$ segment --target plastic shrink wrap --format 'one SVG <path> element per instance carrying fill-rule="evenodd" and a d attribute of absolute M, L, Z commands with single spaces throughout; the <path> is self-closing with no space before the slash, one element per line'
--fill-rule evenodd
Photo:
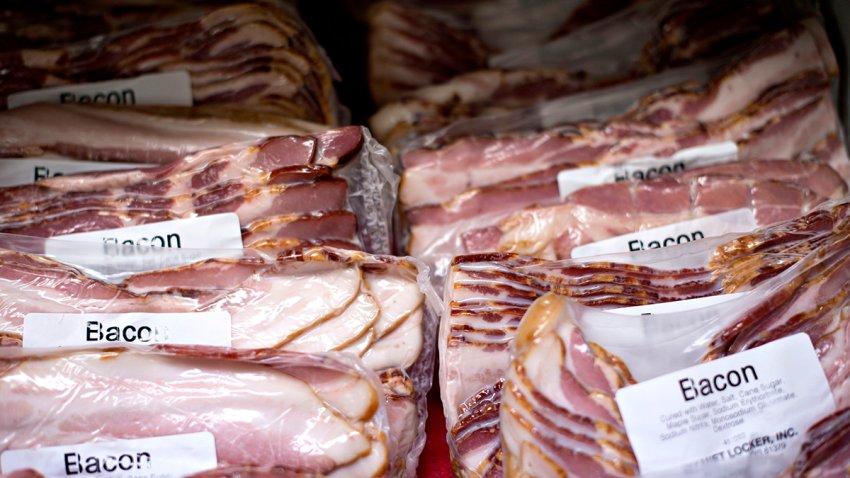
<path fill-rule="evenodd" d="M 108 102 L 116 104 L 234 105 L 242 108 L 279 114 L 308 121 L 333 125 L 340 123 L 340 113 L 333 87 L 333 69 L 310 32 L 289 6 L 269 3 L 236 4 L 215 8 L 204 8 L 157 22 L 92 38 L 88 41 L 47 48 L 11 50 L 4 53 L 0 99 L 6 108 L 37 101 L 46 101 L 41 96 L 48 95 L 53 102 Z M 93 90 L 70 90 L 67 86 L 117 80 L 135 79 L 131 86 L 102 83 Z M 143 87 L 151 90 L 150 99 L 142 100 Z M 185 89 L 187 95 L 176 95 Z"/>
<path fill-rule="evenodd" d="M 502 472 L 503 454 L 499 444 L 499 406 L 505 393 L 505 375 L 511 360 L 511 348 L 520 320 L 534 301 L 547 293 L 563 295 L 593 309 L 606 309 L 712 297 L 763 289 L 761 283 L 800 284 L 804 279 L 788 271 L 801 269 L 796 263 L 816 261 L 822 269 L 827 263 L 818 259 L 819 255 L 836 251 L 846 227 L 848 208 L 846 200 L 826 203 L 803 217 L 757 230 L 749 234 L 706 239 L 674 247 L 572 260 L 553 261 L 496 253 L 462 256 L 455 259 L 448 278 L 445 303 L 438 344 L 440 351 L 440 385 L 453 459 L 463 476 L 495 476 Z M 732 301 L 716 306 L 743 311 Z M 657 347 L 638 348 L 648 354 L 657 353 Z M 785 282 L 769 282 L 779 274 Z M 744 297 L 765 297 L 761 292 Z M 840 253 L 832 256 L 836 261 L 842 258 Z M 697 361 L 707 350 L 692 358 Z M 604 333 L 614 333 L 609 327 Z"/>
<path fill-rule="evenodd" d="M 47 475 L 85 474 L 116 469 L 171 474 L 181 470 L 186 475 L 200 472 L 214 476 L 255 475 L 274 476 L 385 476 L 393 446 L 388 430 L 388 419 L 377 378 L 354 357 L 295 353 L 272 349 L 234 350 L 210 347 L 161 346 L 144 348 L 138 347 L 82 348 L 59 350 L 0 348 L 0 402 L 4 411 L 0 426 L 0 457 L 4 476 L 26 475 L 27 466 L 37 467 Z"/>
<path fill-rule="evenodd" d="M 372 252 L 387 253 L 391 250 L 391 225 L 397 179 L 390 166 L 386 150 L 371 138 L 364 127 L 344 127 L 310 135 L 273 137 L 250 143 L 231 144 L 198 152 L 162 166 L 80 174 L 47 178 L 34 184 L 0 188 L 0 232 L 48 237 L 228 213 L 237 214 L 243 243 L 247 246 L 271 239 L 322 240 L 362 247 Z"/>
<path fill-rule="evenodd" d="M 301 352 L 341 352 L 361 358 L 364 366 L 376 372 L 383 386 L 392 442 L 397 450 L 389 459 L 395 476 L 412 474 L 424 442 L 425 398 L 432 381 L 438 302 L 429 282 L 427 268 L 411 259 L 276 241 L 259 250 L 204 251 L 61 241 L 55 243 L 39 238 L 0 234 L 3 307 L 0 335 L 5 345 L 84 344 L 127 340 L 109 335 L 111 328 L 134 323 L 132 318 L 103 317 L 97 314 L 153 314 L 158 323 L 171 328 L 170 339 L 148 336 L 146 342 L 200 340 L 201 332 L 179 336 L 181 314 L 188 314 L 189 324 L 215 313 L 226 316 L 225 345 L 240 349 L 270 348 Z M 44 330 L 54 323 L 58 336 Z M 211 320 L 201 328 L 215 328 Z M 131 334 L 137 344 L 142 337 Z M 38 329 L 38 320 L 47 322 Z M 192 259 L 198 253 L 205 259 Z M 39 335 L 29 337 L 27 330 Z M 121 267 L 114 266 L 121 257 Z"/>

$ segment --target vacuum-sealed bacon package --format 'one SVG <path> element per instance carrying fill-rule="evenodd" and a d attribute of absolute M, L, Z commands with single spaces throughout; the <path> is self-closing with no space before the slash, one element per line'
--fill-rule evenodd
<path fill-rule="evenodd" d="M 552 260 L 661 247 L 734 232 L 747 232 L 755 228 L 794 218 L 809 211 L 824 200 L 841 198 L 846 192 L 846 183 L 829 165 L 811 161 L 758 160 L 736 161 L 691 169 L 675 159 L 671 164 L 680 171 L 640 182 L 624 180 L 610 183 L 584 186 L 559 199 L 558 184 L 537 188 L 502 186 L 479 190 L 456 200 L 446 206 L 416 208 L 409 211 L 408 218 L 412 223 L 411 253 L 434 265 L 436 277 L 442 277 L 454 256 L 467 253 L 509 252 Z M 627 170 L 630 163 L 611 169 L 614 175 Z M 588 176 L 599 173 L 602 168 L 585 168 Z M 547 206 L 536 206 L 535 203 L 552 203 Z"/>
<path fill-rule="evenodd" d="M 551 259 L 558 259 L 655 248 L 733 232 L 747 232 L 757 227 L 795 218 L 808 212 L 823 200 L 843 198 L 847 190 L 845 181 L 828 165 L 814 162 L 753 160 L 697 169 L 643 182 L 625 181 L 579 189 L 556 206 L 526 209 L 503 219 L 494 226 L 469 230 L 462 235 L 465 249 L 470 252 L 501 251 Z M 683 241 L 682 234 L 689 238 Z"/>
<path fill-rule="evenodd" d="M 199 241 L 180 244 L 184 248 L 210 249 L 250 246 L 274 239 L 331 240 L 380 253 L 388 253 L 391 248 L 391 223 L 397 178 L 393 172 L 385 149 L 372 139 L 363 127 L 344 127 L 314 134 L 272 137 L 251 143 L 230 144 L 188 155 L 161 166 L 50 177 L 33 184 L 1 188 L 0 232 L 45 237 L 74 235 L 68 239 L 106 241 L 111 237 L 124 244 L 136 243 L 135 236 L 148 237 L 150 227 L 161 233 L 169 232 L 179 220 L 190 222 L 182 228 L 192 230 L 196 221 L 216 221 L 230 214 L 229 226 L 215 226 L 216 234 L 201 236 Z M 208 241 L 229 233 L 232 240 L 223 244 Z M 125 229 L 131 226 L 148 228 L 142 231 Z M 110 231 L 91 238 L 92 231 Z"/>
<path fill-rule="evenodd" d="M 283 241 L 269 242 L 261 249 L 200 251 L 64 241 L 47 249 L 42 238 L 2 235 L 0 261 L 2 295 L 10 300 L 3 303 L 0 330 L 3 345 L 30 347 L 70 347 L 97 344 L 185 344 L 230 347 L 237 349 L 269 348 L 307 353 L 335 351 L 361 358 L 364 366 L 376 372 L 383 386 L 391 439 L 397 451 L 389 457 L 394 476 L 409 475 L 415 467 L 424 442 L 425 396 L 431 386 L 438 302 L 428 279 L 428 270 L 415 260 Z M 123 258 L 119 272 L 107 264 Z M 135 265 L 141 272 L 126 272 Z M 163 266 L 170 261 L 181 265 Z M 200 258 L 190 255 L 202 251 Z"/>
<path fill-rule="evenodd" d="M 44 48 L 11 50 L 3 53 L 0 96 L 3 107 L 10 108 L 37 102 L 86 103 L 104 103 L 128 105 L 229 105 L 252 110 L 269 112 L 323 124 L 338 124 L 341 116 L 333 87 L 333 69 L 310 32 L 290 7 L 283 3 L 262 2 L 200 8 L 161 20 L 98 36 L 86 41 Z"/>
<path fill-rule="evenodd" d="M 770 119 L 808 106 L 811 110 L 828 92 L 828 80 L 837 74 L 837 63 L 821 26 L 814 21 L 807 20 L 756 45 L 745 55 L 705 82 L 690 82 L 664 87 L 655 93 L 643 92 L 630 100 L 640 102 L 625 114 L 602 118 L 607 124 L 581 123 L 587 116 L 586 110 L 576 111 L 576 117 L 557 117 L 563 128 L 547 119 L 533 124 L 549 125 L 540 131 L 483 131 L 478 136 L 452 134 L 441 142 L 433 138 L 422 148 L 404 151 L 402 160 L 411 191 L 425 196 L 408 196 L 402 191 L 402 201 L 407 207 L 444 201 L 467 188 L 496 184 L 508 178 L 546 172 L 559 165 L 559 170 L 590 162 L 615 163 L 634 157 L 657 155 L 712 142 L 742 138 L 746 131 L 760 131 L 771 123 Z M 447 172 L 466 170 L 466 176 L 446 183 L 447 190 L 437 188 L 440 184 L 427 182 L 427 174 L 438 169 L 444 176 Z M 835 130 L 825 125 L 807 138 L 797 154 Z M 696 122 L 715 124 L 708 132 L 701 131 Z M 545 114 L 559 116 L 559 108 L 547 108 Z M 678 143 L 671 143 L 668 134 L 680 136 Z M 777 159 L 775 152 L 760 157 Z M 788 120 L 783 130 L 794 129 Z M 795 153 L 787 152 L 785 157 L 793 157 Z M 506 167 L 523 167 L 515 171 Z"/>
<path fill-rule="evenodd" d="M 587 314 L 592 310 L 606 310 L 609 317 L 616 310 L 642 314 L 642 306 L 676 307 L 679 315 L 685 310 L 690 324 L 711 323 L 705 316 L 696 317 L 695 309 L 711 310 L 716 323 L 719 308 L 726 307 L 740 313 L 740 297 L 753 297 L 748 291 L 764 291 L 763 286 L 777 276 L 788 278 L 796 264 L 827 252 L 846 227 L 848 209 L 846 200 L 826 202 L 805 216 L 743 234 L 710 238 L 673 247 L 558 261 L 495 253 L 461 256 L 455 259 L 447 281 L 445 306 L 440 333 L 440 384 L 452 452 L 464 476 L 489 476 L 502 470 L 504 462 L 499 442 L 499 406 L 506 391 L 505 378 L 512 356 L 512 347 L 520 322 L 533 302 L 547 293 L 560 294 L 586 306 Z M 604 344 L 604 337 L 620 338 L 620 330 L 611 326 L 592 338 Z M 633 328 L 624 328 L 622 333 L 638 340 L 645 333 Z M 661 353 L 657 345 L 634 348 L 648 354 Z M 651 317 L 642 322 L 650 331 L 655 324 Z M 637 365 L 629 365 L 634 376 L 641 377 Z M 617 348 L 611 353 L 622 354 Z M 791 281 L 798 284 L 805 279 Z"/>
<path fill-rule="evenodd" d="M 846 454 L 831 456 L 806 449 L 807 429 L 814 448 L 825 442 L 847 440 L 840 428 L 815 424 L 822 419 L 848 407 L 847 327 L 848 275 L 850 261 L 846 206 L 844 202 L 831 232 L 792 267 L 719 304 L 693 307 L 675 303 L 606 312 L 582 307 L 565 297 L 546 295 L 533 303 L 521 321 L 514 341 L 515 353 L 504 384 L 500 414 L 504 476 L 557 476 L 558 472 L 574 476 L 664 476 L 777 476 L 789 467 L 814 469 L 810 476 L 834 476 L 816 472 L 820 461 L 842 460 L 846 471 Z M 840 419 L 844 412 L 825 421 Z"/>
<path fill-rule="evenodd" d="M 0 348 L 0 402 L 4 411 L 0 426 L 0 471 L 6 476 L 32 469 L 44 476 L 90 475 L 110 472 L 185 476 L 201 473 L 222 476 L 238 474 L 304 476 L 385 476 L 394 446 L 388 431 L 388 419 L 377 377 L 355 358 L 340 354 L 303 354 L 270 349 L 238 350 L 210 347 L 162 346 L 153 348 L 125 347 L 78 348 L 59 350 Z"/>

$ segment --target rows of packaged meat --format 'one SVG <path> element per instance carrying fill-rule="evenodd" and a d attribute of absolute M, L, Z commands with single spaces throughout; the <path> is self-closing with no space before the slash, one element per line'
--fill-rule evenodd
<path fill-rule="evenodd" d="M 845 4 L 810 0 L 411 0 L 327 2 L 194 0 L 84 0 L 67 4 L 14 0 L 0 7 L 0 476 L 217 477 L 275 476 L 396 477 L 743 477 L 826 478 L 850 476 L 850 166 L 843 123 L 850 107 L 845 69 L 850 43 Z"/>

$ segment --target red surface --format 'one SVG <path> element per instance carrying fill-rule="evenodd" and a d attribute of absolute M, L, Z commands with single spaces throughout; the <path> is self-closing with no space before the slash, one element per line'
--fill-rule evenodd
<path fill-rule="evenodd" d="M 446 440 L 446 433 L 445 420 L 436 385 L 428 395 L 428 418 L 426 424 L 426 441 L 424 449 L 421 455 L 416 475 L 421 478 L 452 478 L 448 447 Z"/>

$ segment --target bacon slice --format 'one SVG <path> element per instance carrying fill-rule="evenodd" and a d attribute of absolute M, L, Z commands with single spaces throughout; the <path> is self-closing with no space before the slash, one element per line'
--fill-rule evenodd
<path fill-rule="evenodd" d="M 330 211 L 343 209 L 346 205 L 347 182 L 340 179 L 327 179 L 306 184 L 287 186 L 278 185 L 248 190 L 221 200 L 195 206 L 205 198 L 181 198 L 172 200 L 166 208 L 150 208 L 126 206 L 120 200 L 106 204 L 101 208 L 71 208 L 58 214 L 45 216 L 30 214 L 8 218 L 0 227 L 1 232 L 41 237 L 49 237 L 98 230 L 124 227 L 155 222 L 230 212 L 238 214 L 240 224 L 247 224 L 267 218 L 294 213 L 304 213 L 312 211 Z"/>
<path fill-rule="evenodd" d="M 524 466 L 545 467 L 541 476 L 634 476 L 638 473 L 636 460 L 625 435 L 625 429 L 613 398 L 614 391 L 635 382 L 627 368 L 614 357 L 607 355 L 594 344 L 586 342 L 576 325 L 562 319 L 558 312 L 564 307 L 564 298 L 548 294 L 535 302 L 529 309 L 515 340 L 516 355 L 507 373 L 504 396 L 500 409 L 500 422 L 502 429 L 505 476 L 520 476 L 525 470 Z M 566 424 L 578 421 L 583 427 L 564 427 L 560 422 Z M 525 397 L 544 403 L 541 407 Z"/>
<path fill-rule="evenodd" d="M 848 436 L 850 421 L 850 409 L 842 409 L 813 425 L 807 432 L 807 440 L 794 463 L 780 478 L 795 478 L 812 477 L 837 478 L 845 475 L 850 459 L 850 451 L 848 447 L 850 440 Z"/>
<path fill-rule="evenodd" d="M 306 214 L 293 214 L 273 217 L 252 222 L 243 228 L 243 243 L 249 247 L 258 242 L 282 238 L 304 240 L 319 238 L 331 240 L 353 241 L 357 233 L 357 219 L 355 214 L 347 211 L 331 211 Z"/>

